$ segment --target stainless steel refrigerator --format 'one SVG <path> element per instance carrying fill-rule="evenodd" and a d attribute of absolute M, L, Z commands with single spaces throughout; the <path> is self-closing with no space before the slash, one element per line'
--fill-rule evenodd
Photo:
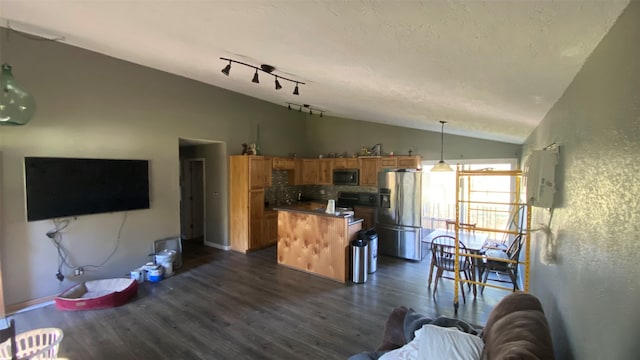
<path fill-rule="evenodd" d="M 422 199 L 422 173 L 418 171 L 389 171 L 378 173 L 378 203 L 376 229 L 378 236 L 378 250 L 380 254 L 388 255 L 413 260 L 422 260 L 421 240 L 422 236 L 421 221 Z"/>

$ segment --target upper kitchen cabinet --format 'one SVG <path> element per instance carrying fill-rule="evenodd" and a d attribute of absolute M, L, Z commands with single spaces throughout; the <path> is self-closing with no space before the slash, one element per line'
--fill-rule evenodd
<path fill-rule="evenodd" d="M 419 156 L 397 156 L 397 168 L 404 169 L 415 169 L 422 168 L 421 163 L 421 157 Z"/>
<path fill-rule="evenodd" d="M 414 169 L 421 168 L 421 156 L 384 156 L 380 158 L 380 169 Z"/>
<path fill-rule="evenodd" d="M 318 181 L 319 177 L 319 163 L 318 159 L 295 159 L 295 170 L 290 173 L 289 180 L 289 185 L 316 185 Z"/>
<path fill-rule="evenodd" d="M 333 177 L 334 159 L 318 159 L 318 179 L 317 184 L 322 185 L 333 185 Z"/>
<path fill-rule="evenodd" d="M 273 157 L 272 159 L 272 169 L 275 170 L 295 170 L 295 158 Z"/>
<path fill-rule="evenodd" d="M 388 156 L 390 157 L 382 157 L 380 160 L 380 167 L 383 169 L 394 169 L 398 168 L 398 158 L 393 156 Z"/>
<path fill-rule="evenodd" d="M 236 177 L 241 177 L 248 180 L 248 187 L 251 189 L 262 189 L 271 186 L 271 173 L 272 171 L 271 158 L 262 156 L 235 155 L 230 157 L 229 164 L 229 174 L 236 174 Z"/>
<path fill-rule="evenodd" d="M 358 168 L 358 158 L 336 158 L 334 159 L 333 160 L 333 168 L 336 169 L 354 169 Z"/>
<path fill-rule="evenodd" d="M 360 171 L 359 178 L 359 182 L 360 186 L 377 186 L 377 175 L 380 168 L 380 157 L 358 157 L 359 163 L 358 167 Z"/>

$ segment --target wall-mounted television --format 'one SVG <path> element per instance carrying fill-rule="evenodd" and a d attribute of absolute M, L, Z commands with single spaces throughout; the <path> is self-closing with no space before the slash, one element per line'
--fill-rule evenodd
<path fill-rule="evenodd" d="M 149 165 L 147 160 L 34 157 L 25 157 L 25 170 L 27 221 L 33 221 L 72 216 L 149 208 Z"/>

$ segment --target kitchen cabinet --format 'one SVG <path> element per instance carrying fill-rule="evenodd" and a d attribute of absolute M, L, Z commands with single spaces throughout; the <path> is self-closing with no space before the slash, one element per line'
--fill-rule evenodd
<path fill-rule="evenodd" d="M 398 168 L 398 159 L 399 158 L 390 156 L 388 157 L 382 157 L 380 160 L 380 165 L 382 169 L 387 169 L 385 168 L 394 169 Z"/>
<path fill-rule="evenodd" d="M 398 168 L 407 169 L 417 169 L 422 168 L 421 163 L 421 157 L 419 156 L 397 156 L 397 166 Z"/>
<path fill-rule="evenodd" d="M 271 185 L 271 159 L 267 157 L 257 156 L 236 155 L 229 158 L 229 213 L 230 245 L 232 250 L 243 252 L 264 248 L 268 244 L 264 239 L 264 187 Z"/>
<path fill-rule="evenodd" d="M 377 175 L 380 168 L 380 157 L 358 157 L 359 163 L 359 186 L 377 186 Z"/>
<path fill-rule="evenodd" d="M 319 163 L 318 159 L 296 159 L 295 163 L 295 169 L 293 173 L 289 177 L 289 185 L 316 185 L 318 181 L 319 171 Z"/>
<path fill-rule="evenodd" d="M 271 185 L 272 178 L 271 174 L 272 170 L 271 158 L 262 156 L 246 156 L 248 163 L 248 168 L 250 180 L 250 189 L 259 189 L 272 186 Z"/>
<path fill-rule="evenodd" d="M 295 159 L 292 158 L 274 157 L 272 159 L 272 170 L 295 170 Z"/>
<path fill-rule="evenodd" d="M 265 247 L 277 244 L 277 223 L 278 219 L 277 215 L 277 211 L 271 210 L 265 210 L 263 220 L 263 234 L 261 247 Z"/>
<path fill-rule="evenodd" d="M 334 159 L 318 159 L 318 176 L 317 185 L 333 185 L 333 171 Z"/>
<path fill-rule="evenodd" d="M 358 168 L 358 158 L 335 158 L 333 162 L 333 168 L 336 169 L 354 169 Z"/>
<path fill-rule="evenodd" d="M 369 229 L 375 226 L 375 216 L 376 208 L 372 207 L 362 206 L 354 206 L 354 218 L 363 218 L 362 229 Z"/>

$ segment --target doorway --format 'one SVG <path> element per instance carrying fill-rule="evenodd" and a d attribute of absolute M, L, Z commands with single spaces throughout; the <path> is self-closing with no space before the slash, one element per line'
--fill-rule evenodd
<path fill-rule="evenodd" d="M 181 227 L 182 239 L 188 241 L 206 242 L 205 199 L 205 159 L 185 159 L 181 161 L 181 176 L 182 182 L 181 199 Z"/>

